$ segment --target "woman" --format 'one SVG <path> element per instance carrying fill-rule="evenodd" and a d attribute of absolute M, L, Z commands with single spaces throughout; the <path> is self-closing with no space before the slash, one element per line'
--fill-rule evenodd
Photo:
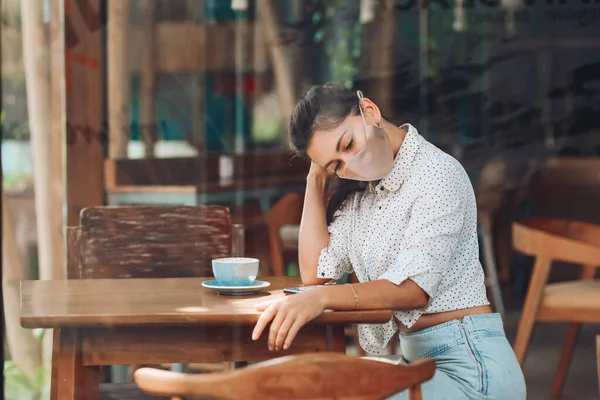
<path fill-rule="evenodd" d="M 437 370 L 433 378 L 422 386 L 425 399 L 525 399 L 526 393 L 523 374 L 505 335 L 501 316 L 492 313 L 486 296 L 483 271 L 479 261 L 476 219 L 476 201 L 470 180 L 460 163 L 425 140 L 411 125 L 395 126 L 382 117 L 381 111 L 372 101 L 340 86 L 327 84 L 313 87 L 297 105 L 290 121 L 290 131 L 295 151 L 312 159 L 299 235 L 299 257 L 301 276 L 305 285 L 321 285 L 339 279 L 346 273 L 355 272 L 360 283 L 324 286 L 258 307 L 263 312 L 253 331 L 253 340 L 258 339 L 269 322 L 268 345 L 270 350 L 287 349 L 302 326 L 326 310 L 393 309 L 394 318 L 386 324 L 358 326 L 361 347 L 371 353 L 381 353 L 392 336 L 399 331 L 402 356 L 408 363 L 423 356 L 436 359 Z M 336 193 L 327 201 L 326 189 L 328 178 L 335 174 L 342 178 Z M 393 398 L 406 399 L 404 391 Z"/>

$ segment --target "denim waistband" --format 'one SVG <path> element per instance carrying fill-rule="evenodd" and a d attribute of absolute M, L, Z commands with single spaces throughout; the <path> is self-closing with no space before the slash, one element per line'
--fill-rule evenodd
<path fill-rule="evenodd" d="M 493 314 L 485 314 L 473 315 L 464 317 L 460 320 L 453 320 L 418 331 L 410 333 L 400 333 L 400 344 L 403 356 L 410 361 L 423 357 L 431 357 L 457 345 L 464 343 L 467 335 L 471 339 L 486 337 L 505 336 L 502 318 L 497 312 Z"/>

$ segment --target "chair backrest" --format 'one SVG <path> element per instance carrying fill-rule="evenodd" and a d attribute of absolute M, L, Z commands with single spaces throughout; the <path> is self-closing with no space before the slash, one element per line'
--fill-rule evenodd
<path fill-rule="evenodd" d="M 383 362 L 358 358 L 336 353 L 311 353 L 295 356 L 290 356 L 264 362 L 231 372 L 198 375 L 184 374 L 147 368 L 138 369 L 134 374 L 134 380 L 141 389 L 150 394 L 162 396 L 178 396 L 201 397 L 205 396 L 222 399 L 259 399 L 263 400 L 276 399 L 383 399 L 408 388 L 410 400 L 420 399 L 420 384 L 431 379 L 435 371 L 435 362 L 431 359 L 419 359 L 409 365 L 396 365 Z"/>
<path fill-rule="evenodd" d="M 600 158 L 596 157 L 562 157 L 547 159 L 534 176 L 531 187 L 531 207 L 536 216 L 580 220 L 600 224 L 600 209 L 598 205 L 600 201 Z"/>
<path fill-rule="evenodd" d="M 286 225 L 300 225 L 303 205 L 303 197 L 302 193 L 287 193 L 266 213 L 265 218 L 267 222 L 270 246 L 272 273 L 276 276 L 284 276 L 284 248 L 280 232 L 282 227 Z"/>
<path fill-rule="evenodd" d="M 86 208 L 81 211 L 79 227 L 70 227 L 67 232 L 68 253 L 67 278 L 74 279 L 131 278 L 192 277 L 212 276 L 211 259 L 231 255 L 232 231 L 229 210 L 226 206 L 108 206 Z"/>
<path fill-rule="evenodd" d="M 586 265 L 600 265 L 600 225 L 571 220 L 542 218 L 534 218 L 513 223 L 513 245 L 516 250 L 531 256 L 542 257 L 549 260 L 554 260 Z"/>

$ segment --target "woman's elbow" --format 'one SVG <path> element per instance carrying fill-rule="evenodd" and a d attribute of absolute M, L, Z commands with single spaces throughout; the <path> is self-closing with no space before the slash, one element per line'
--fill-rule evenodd
<path fill-rule="evenodd" d="M 302 285 L 306 286 L 321 285 L 326 283 L 330 280 L 328 279 L 319 278 L 315 275 L 309 274 L 301 274 Z"/>
<path fill-rule="evenodd" d="M 413 301 L 411 307 L 412 309 L 416 309 L 417 310 L 426 308 L 429 304 L 429 296 L 424 292 L 423 292 L 416 296 L 412 299 Z"/>
<path fill-rule="evenodd" d="M 407 303 L 409 303 L 405 305 L 410 309 L 421 309 L 425 308 L 429 305 L 430 299 L 429 295 L 419 286 L 416 283 L 409 279 L 402 283 L 400 287 L 404 289 Z"/>
<path fill-rule="evenodd" d="M 308 286 L 319 285 L 320 283 L 318 278 L 314 278 L 302 277 L 302 282 L 304 286 Z"/>

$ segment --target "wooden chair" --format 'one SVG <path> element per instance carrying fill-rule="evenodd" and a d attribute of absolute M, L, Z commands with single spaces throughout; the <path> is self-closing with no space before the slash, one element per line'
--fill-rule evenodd
<path fill-rule="evenodd" d="M 600 225 L 600 210 L 598 206 L 600 199 L 600 157 L 558 157 L 547 159 L 535 175 L 531 187 L 531 206 L 536 216 L 548 217 L 584 221 Z"/>
<path fill-rule="evenodd" d="M 289 356 L 253 365 L 236 371 L 203 375 L 191 375 L 146 368 L 138 369 L 134 375 L 134 380 L 143 391 L 152 395 L 189 396 L 203 396 L 214 398 L 235 400 L 240 399 L 278 400 L 283 399 L 382 399 L 404 390 L 409 389 L 409 400 L 422 400 L 421 384 L 433 378 L 436 366 L 432 359 L 419 359 L 409 365 L 395 365 L 383 362 L 362 359 L 334 353 L 310 353 L 297 356 Z"/>
<path fill-rule="evenodd" d="M 597 368 L 598 378 L 599 394 L 600 392 L 600 335 L 597 335 L 596 338 L 596 342 L 597 362 Z"/>
<path fill-rule="evenodd" d="M 481 231 L 483 256 L 484 260 L 483 264 L 486 276 L 485 283 L 491 292 L 492 303 L 496 311 L 503 315 L 504 313 L 504 306 L 495 255 L 493 234 L 494 230 L 494 216 L 504 202 L 504 186 L 506 178 L 507 163 L 503 160 L 492 160 L 483 166 L 480 176 L 475 187 L 477 202 L 478 224 Z"/>
<path fill-rule="evenodd" d="M 224 206 L 102 206 L 82 209 L 80 217 L 80 235 L 77 246 L 79 256 L 78 263 L 69 271 L 77 274 L 77 279 L 128 278 L 208 277 L 212 276 L 211 259 L 229 256 L 231 252 L 231 235 L 232 227 L 228 208 Z"/>
<path fill-rule="evenodd" d="M 510 207 L 520 203 L 529 192 L 532 179 L 538 169 L 537 162 L 531 161 L 516 171 L 510 171 L 508 163 L 503 159 L 494 158 L 489 160 L 483 165 L 477 181 L 474 186 L 477 200 L 478 225 L 481 237 L 481 246 L 483 258 L 483 266 L 486 274 L 485 283 L 490 292 L 492 304 L 496 312 L 504 315 L 505 311 L 501 285 L 501 281 L 508 281 L 510 274 L 510 264 L 507 255 L 510 251 L 509 232 L 504 235 L 500 234 L 505 227 L 500 222 L 501 213 Z"/>
<path fill-rule="evenodd" d="M 514 346 L 514 350 L 521 366 L 524 362 L 527 348 L 535 321 L 554 322 L 566 322 L 570 323 L 565 340 L 552 391 L 553 398 L 560 396 L 581 323 L 600 323 L 600 280 L 594 279 L 600 262 L 600 225 L 568 220 L 536 218 L 513 224 L 513 244 L 516 250 L 536 258 Z M 548 280 L 553 260 L 583 265 L 580 280 L 548 284 Z"/>
<path fill-rule="evenodd" d="M 79 227 L 67 227 L 67 279 L 147 278 L 194 277 L 213 277 L 211 259 L 230 256 L 232 250 L 232 229 L 239 233 L 240 227 L 231 225 L 229 209 L 224 206 L 105 206 L 86 208 L 81 211 Z M 207 371 L 223 370 L 231 368 L 230 363 L 214 364 L 196 363 L 187 365 L 192 369 Z"/>
<path fill-rule="evenodd" d="M 272 274 L 275 276 L 282 276 L 286 275 L 286 253 L 294 252 L 296 257 L 298 253 L 298 239 L 297 228 L 300 224 L 303 205 L 303 195 L 300 193 L 287 193 L 266 213 L 265 217 L 267 224 L 271 257 L 271 262 Z M 282 228 L 286 236 L 282 236 Z M 284 229 L 288 227 L 292 227 L 292 229 Z"/>

